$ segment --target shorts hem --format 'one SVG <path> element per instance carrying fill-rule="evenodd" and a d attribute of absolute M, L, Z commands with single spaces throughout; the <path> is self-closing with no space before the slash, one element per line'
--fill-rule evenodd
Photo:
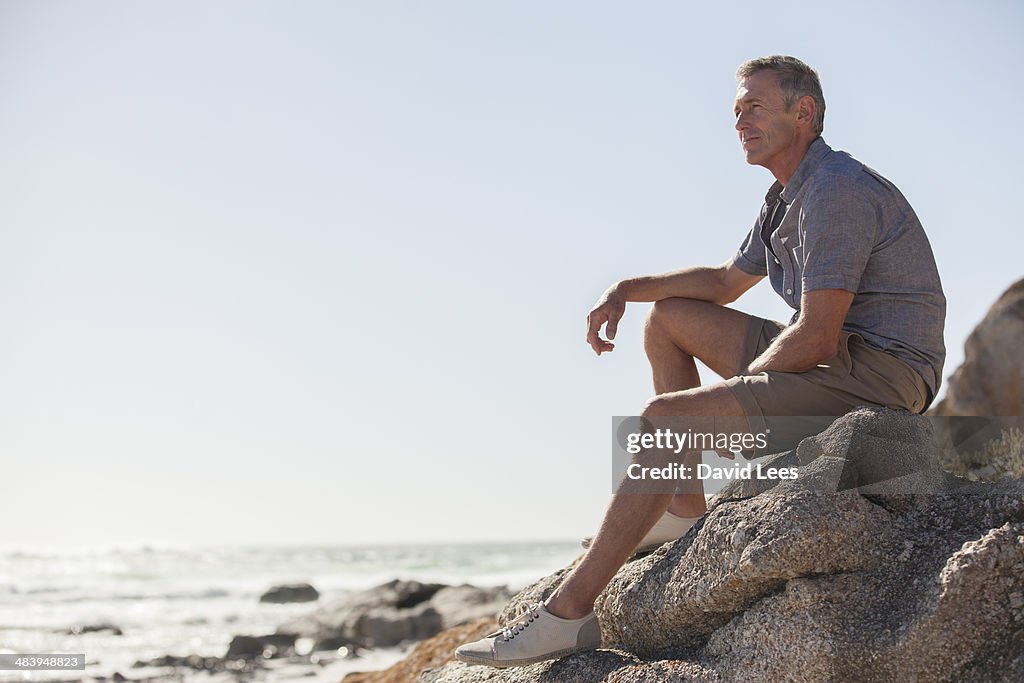
<path fill-rule="evenodd" d="M 725 381 L 725 385 L 730 391 L 740 405 L 748 424 L 749 434 L 766 433 L 768 428 L 766 423 L 764 414 L 754 394 L 745 381 L 745 376 L 737 376 Z M 766 453 L 755 452 L 753 457 L 758 457 Z"/>

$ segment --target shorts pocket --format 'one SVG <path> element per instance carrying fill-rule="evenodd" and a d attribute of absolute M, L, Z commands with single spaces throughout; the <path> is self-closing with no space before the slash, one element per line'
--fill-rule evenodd
<path fill-rule="evenodd" d="M 906 371 L 902 372 L 900 378 L 901 395 L 904 397 L 907 409 L 912 412 L 919 413 L 925 409 L 927 392 L 924 382 L 914 370 L 908 367 Z"/>
<path fill-rule="evenodd" d="M 829 374 L 837 378 L 846 378 L 851 374 L 853 366 L 852 353 L 851 355 L 850 346 L 853 337 L 861 339 L 859 335 L 852 333 L 842 332 L 836 354 L 818 364 L 819 369 L 828 369 Z"/>

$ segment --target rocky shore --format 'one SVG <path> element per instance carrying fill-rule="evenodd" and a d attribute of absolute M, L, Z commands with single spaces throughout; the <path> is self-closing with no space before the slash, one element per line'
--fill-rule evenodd
<path fill-rule="evenodd" d="M 800 467 L 798 480 L 735 482 L 714 499 L 707 515 L 685 537 L 623 567 L 596 604 L 604 639 L 604 649 L 530 667 L 498 670 L 449 661 L 438 667 L 437 656 L 419 658 L 424 668 L 406 679 L 435 683 L 494 681 L 807 681 L 1024 681 L 1024 482 L 1006 477 L 995 483 L 971 482 L 939 469 L 929 419 L 886 409 L 865 409 L 846 416 L 793 451 L 774 457 L 774 465 Z M 567 571 L 568 567 L 527 587 L 506 605 L 496 622 L 506 624 L 528 605 L 547 596 Z M 391 672 L 354 678 L 363 682 L 401 680 Z M 443 634 L 433 644 L 448 647 Z"/>
<path fill-rule="evenodd" d="M 324 603 L 281 625 L 272 633 L 235 635 L 223 656 L 178 655 L 170 654 L 148 660 L 137 661 L 129 672 L 115 674 L 107 680 L 186 680 L 197 674 L 205 674 L 205 680 L 278 680 L 316 676 L 318 670 L 341 660 L 365 661 L 372 667 L 374 660 L 370 655 L 378 648 L 406 647 L 458 625 L 491 618 L 506 605 L 512 594 L 505 586 L 482 588 L 466 585 L 455 586 L 415 581 L 394 580 L 379 586 Z M 316 589 L 307 585 L 273 586 L 260 600 L 307 602 Z"/>
<path fill-rule="evenodd" d="M 949 421 L 883 409 L 858 410 L 766 464 L 800 468 L 797 480 L 734 481 L 712 500 L 707 515 L 681 539 L 624 566 L 595 604 L 604 640 L 602 649 L 527 667 L 499 670 L 451 661 L 454 647 L 510 620 L 552 591 L 572 566 L 543 578 L 513 597 L 495 619 L 447 631 L 422 644 L 404 661 L 383 672 L 348 675 L 348 683 L 419 681 L 423 683 L 536 682 L 727 682 L 738 681 L 934 683 L 949 681 L 992 683 L 1024 680 L 1024 435 L 1018 418 L 995 421 L 983 415 L 1024 415 L 1024 351 L 1018 342 L 1024 325 L 1024 284 L 1021 280 L 1002 296 L 968 342 L 965 366 L 954 374 L 947 396 L 932 415 L 969 418 Z"/>

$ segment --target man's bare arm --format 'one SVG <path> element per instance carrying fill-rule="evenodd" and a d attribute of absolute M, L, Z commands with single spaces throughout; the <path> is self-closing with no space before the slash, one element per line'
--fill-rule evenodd
<path fill-rule="evenodd" d="M 732 259 L 720 265 L 712 267 L 702 266 L 685 268 L 677 271 L 656 275 L 626 279 L 613 286 L 620 290 L 626 302 L 652 302 L 675 297 L 680 297 L 701 300 L 724 305 L 733 301 L 764 277 L 750 275 L 736 267 Z"/>
<path fill-rule="evenodd" d="M 839 289 L 828 289 L 803 293 L 800 314 L 796 322 L 781 333 L 764 352 L 739 374 L 748 375 L 766 371 L 793 372 L 803 372 L 811 369 L 837 352 L 842 326 L 854 297 L 853 293 Z"/>
<path fill-rule="evenodd" d="M 751 275 L 739 269 L 731 259 L 717 267 L 692 267 L 664 274 L 627 279 L 617 283 L 607 290 L 589 314 L 587 321 L 588 326 L 587 341 L 598 355 L 614 350 L 614 345 L 609 340 L 614 339 L 619 321 L 624 313 L 626 302 L 651 302 L 676 297 L 690 298 L 724 305 L 735 300 L 764 277 Z M 606 325 L 607 340 L 600 337 L 601 327 Z"/>

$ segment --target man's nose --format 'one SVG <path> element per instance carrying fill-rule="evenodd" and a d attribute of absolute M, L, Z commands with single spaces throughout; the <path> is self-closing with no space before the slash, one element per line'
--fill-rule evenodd
<path fill-rule="evenodd" d="M 741 112 L 736 118 L 735 127 L 737 131 L 742 131 L 750 127 L 750 125 L 748 122 L 746 114 Z"/>

